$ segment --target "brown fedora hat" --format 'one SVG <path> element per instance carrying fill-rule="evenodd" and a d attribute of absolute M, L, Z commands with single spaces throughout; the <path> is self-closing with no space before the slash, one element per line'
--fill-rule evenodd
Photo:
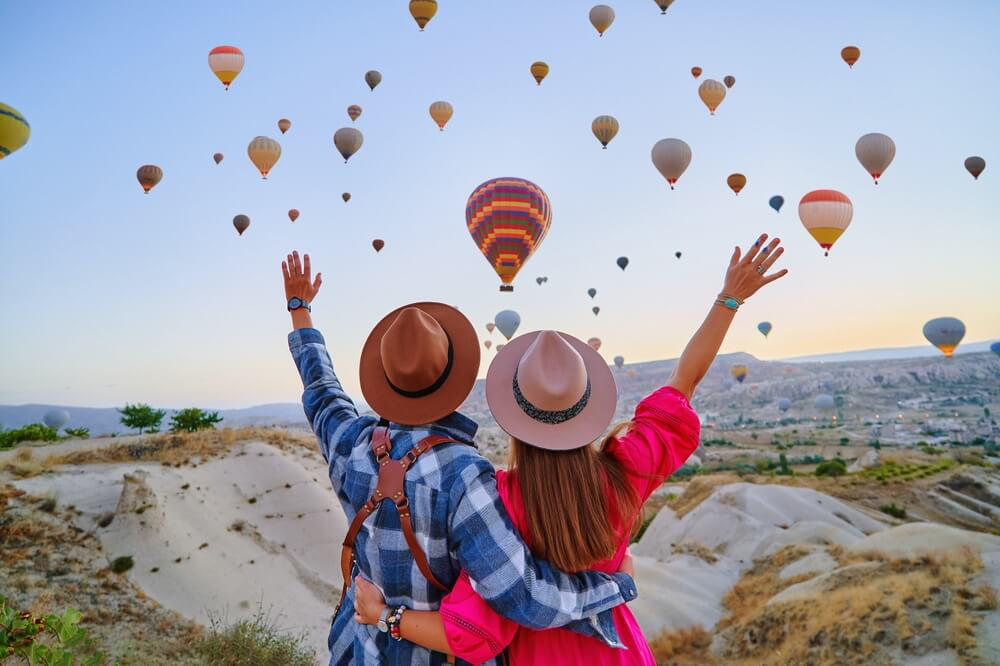
<path fill-rule="evenodd" d="M 579 448 L 593 442 L 607 429 L 614 415 L 617 401 L 617 388 L 609 366 L 591 346 L 569 334 L 553 331 L 536 331 L 518 337 L 507 343 L 494 359 L 489 369 L 486 382 L 486 398 L 496 422 L 510 435 L 530 445 L 551 450 L 569 450 Z"/>
<path fill-rule="evenodd" d="M 473 326 L 463 314 L 453 307 L 436 302 L 420 302 L 404 306 L 388 314 L 374 327 L 363 347 L 360 360 L 360 384 L 365 401 L 381 417 L 402 425 L 418 425 L 431 423 L 455 411 L 468 396 L 474 384 L 480 363 L 479 341 Z"/>

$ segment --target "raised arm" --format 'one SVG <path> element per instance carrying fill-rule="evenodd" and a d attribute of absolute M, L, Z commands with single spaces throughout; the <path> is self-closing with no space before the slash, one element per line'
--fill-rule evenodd
<path fill-rule="evenodd" d="M 690 398 L 717 355 L 739 306 L 762 287 L 784 276 L 788 272 L 786 268 L 769 275 L 765 274 L 783 253 L 783 248 L 779 247 L 780 239 L 776 238 L 764 247 L 768 235 L 763 233 L 741 258 L 740 247 L 735 248 L 727 270 L 722 290 L 702 324 L 686 346 L 668 383 Z"/>

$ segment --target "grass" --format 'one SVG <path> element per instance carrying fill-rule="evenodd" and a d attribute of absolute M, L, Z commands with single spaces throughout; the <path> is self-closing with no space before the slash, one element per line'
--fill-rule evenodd
<path fill-rule="evenodd" d="M 907 515 L 905 508 L 897 507 L 894 502 L 890 504 L 880 506 L 880 510 L 885 513 L 898 519 L 906 519 Z"/>
<path fill-rule="evenodd" d="M 649 642 L 650 649 L 657 664 L 673 664 L 679 666 L 700 666 L 716 663 L 707 650 L 712 642 L 712 634 L 699 627 L 692 627 L 679 630 L 663 631 Z"/>
<path fill-rule="evenodd" d="M 252 618 L 229 624 L 225 623 L 219 615 L 210 616 L 210 628 L 194 646 L 194 652 L 208 664 L 215 666 L 316 666 L 315 657 L 304 635 L 295 635 L 282 631 L 268 612 L 259 606 Z"/>

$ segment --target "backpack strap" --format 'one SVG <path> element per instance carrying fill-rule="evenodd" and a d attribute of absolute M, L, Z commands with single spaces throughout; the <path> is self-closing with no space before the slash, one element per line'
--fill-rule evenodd
<path fill-rule="evenodd" d="M 417 541 L 413 529 L 408 499 L 405 493 L 405 473 L 422 454 L 434 447 L 455 440 L 437 435 L 431 435 L 421 440 L 398 460 L 389 458 L 391 443 L 387 426 L 380 423 L 373 432 L 371 444 L 378 468 L 378 478 L 375 492 L 356 514 L 344 539 L 341 560 L 341 565 L 344 584 L 336 615 L 350 585 L 352 568 L 354 563 L 354 544 L 364 522 L 383 500 L 391 500 L 396 506 L 405 540 L 420 571 L 427 580 L 443 591 L 449 590 L 438 581 L 431 571 L 425 555 Z"/>

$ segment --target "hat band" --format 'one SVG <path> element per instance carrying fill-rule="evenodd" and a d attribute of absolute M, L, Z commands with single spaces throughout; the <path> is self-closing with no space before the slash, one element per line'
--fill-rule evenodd
<path fill-rule="evenodd" d="M 516 368 L 513 378 L 513 394 L 517 404 L 525 414 L 534 420 L 548 424 L 561 424 L 577 416 L 586 406 L 591 395 L 591 383 L 588 375 L 586 388 L 581 398 L 573 405 L 566 409 L 553 411 L 540 409 L 527 400 L 520 390 Z"/>
<path fill-rule="evenodd" d="M 454 357 L 452 341 L 449 335 L 445 332 L 448 342 L 447 364 L 441 374 L 436 381 L 426 388 L 412 391 L 403 389 L 398 387 L 385 375 L 386 381 L 388 385 L 393 391 L 402 396 L 410 398 L 417 398 L 424 397 L 431 394 L 440 389 L 447 379 L 452 369 Z"/>

